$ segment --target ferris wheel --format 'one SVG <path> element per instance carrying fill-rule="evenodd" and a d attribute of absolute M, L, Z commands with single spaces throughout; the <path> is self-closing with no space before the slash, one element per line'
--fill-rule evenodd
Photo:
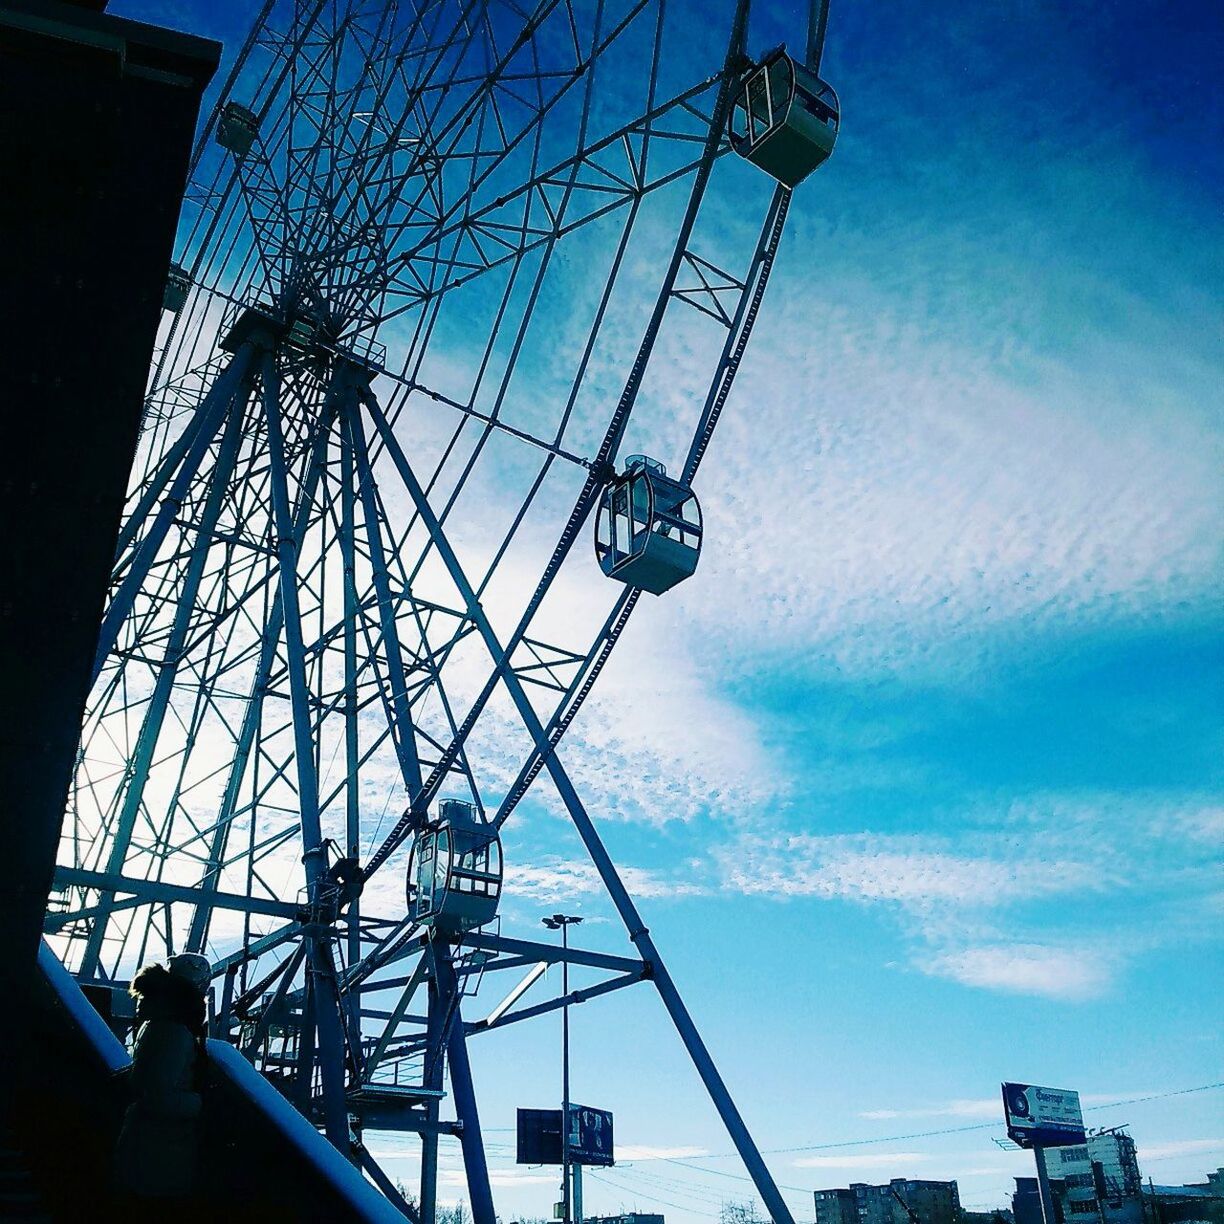
<path fill-rule="evenodd" d="M 214 1033 L 237 1044 L 393 1198 L 397 1192 L 359 1141 L 363 1126 L 421 1135 L 420 1219 L 433 1224 L 439 1133 L 460 1137 L 475 1220 L 491 1224 L 493 1209 L 466 1043 L 480 1033 L 561 1007 L 563 1000 L 465 1021 L 462 1002 L 487 975 L 563 958 L 610 975 L 586 996 L 653 981 L 773 1218 L 791 1219 L 557 750 L 644 594 L 660 596 L 696 572 L 704 533 L 695 479 L 739 368 L 774 263 L 792 189 L 831 154 L 839 120 L 837 96 L 818 76 L 825 10 L 814 3 L 805 55 L 747 56 L 748 2 L 738 0 L 716 41 L 705 22 L 675 22 L 660 0 L 266 0 L 199 139 L 100 640 L 46 933 L 77 977 L 119 990 L 146 958 L 201 951 L 214 963 Z M 515 812 L 543 773 L 577 832 L 632 940 L 633 956 L 615 957 L 503 938 L 495 924 Z M 604 586 L 604 607 L 585 622 L 566 592 Z M 448 1076 L 456 1118 L 443 1116 Z"/>

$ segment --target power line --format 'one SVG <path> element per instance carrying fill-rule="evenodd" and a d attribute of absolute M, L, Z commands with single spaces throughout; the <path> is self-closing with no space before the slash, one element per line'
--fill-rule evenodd
<path fill-rule="evenodd" d="M 668 1185 L 681 1188 L 668 1191 L 676 1193 L 687 1192 L 706 1195 L 713 1201 L 726 1202 L 725 1196 L 717 1189 L 696 1184 L 691 1181 L 665 1177 L 660 1174 L 650 1173 L 632 1166 L 617 1165 L 617 1172 L 626 1176 L 644 1178 L 650 1181 L 662 1183 L 666 1189 Z M 779 1184 L 779 1189 L 792 1191 L 806 1202 L 810 1196 L 811 1190 L 807 1188 L 791 1187 Z M 715 1170 L 696 1170 L 700 1172 L 713 1173 L 720 1176 L 728 1176 Z"/>
<path fill-rule="evenodd" d="M 905 1134 L 762 1150 L 764 1154 L 781 1154 L 849 1148 L 998 1128 L 998 1122 L 983 1123 Z M 1084 1112 L 1093 1112 L 1224 1088 L 1224 1080 L 1199 1086 L 1089 1106 Z M 752 1180 L 746 1176 L 703 1167 L 677 1158 L 664 1158 L 669 1163 L 704 1173 L 745 1181 Z M 730 1152 L 694 1157 L 690 1160 L 708 1160 L 738 1157 L 738 1153 Z"/>
<path fill-rule="evenodd" d="M 616 1171 L 618 1177 L 628 1178 L 631 1187 L 641 1178 L 648 1178 L 647 1191 L 658 1191 L 697 1201 L 704 1201 L 706 1205 L 717 1206 L 726 1201 L 726 1196 L 719 1193 L 717 1189 L 700 1184 L 676 1179 L 656 1178 L 636 1170 L 630 1172 L 619 1166 Z M 658 1182 L 653 1186 L 648 1182 Z"/>
<path fill-rule="evenodd" d="M 654 1194 L 640 1192 L 631 1186 L 626 1186 L 615 1182 L 602 1175 L 598 1175 L 588 1170 L 587 1176 L 591 1179 L 601 1183 L 623 1194 L 628 1193 L 636 1199 L 641 1198 L 648 1202 L 673 1208 L 710 1219 L 718 1218 L 705 1211 L 696 1211 L 691 1207 L 661 1198 Z"/>

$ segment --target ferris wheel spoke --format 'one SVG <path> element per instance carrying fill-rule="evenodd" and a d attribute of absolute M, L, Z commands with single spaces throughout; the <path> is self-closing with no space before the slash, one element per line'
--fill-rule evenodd
<path fill-rule="evenodd" d="M 597 22 L 589 54 L 584 57 L 575 37 L 573 70 L 559 74 L 562 84 L 546 99 L 541 88 L 531 120 L 512 137 L 507 137 L 502 124 L 498 124 L 501 139 L 498 147 L 485 151 L 482 157 L 490 163 L 478 169 L 477 163 L 481 158 L 473 157 L 471 175 L 467 191 L 433 221 L 433 229 L 417 239 L 415 250 L 441 240 L 460 227 L 451 223 L 461 211 L 465 216 L 471 213 L 471 199 L 533 130 L 538 133 L 550 111 L 559 104 L 580 77 L 586 76 L 586 101 L 578 142 L 581 147 L 585 126 L 585 114 L 589 107 L 595 62 L 649 5 L 649 0 L 639 0 L 604 40 L 600 41 Z M 408 212 L 393 234 L 397 246 L 415 227 L 415 209 Z M 502 69 L 493 68 L 488 77 L 490 95 L 498 78 L 505 85 L 508 59 L 502 61 Z M 538 85 L 555 74 L 542 73 L 537 66 L 523 75 L 523 80 Z M 522 192 L 521 187 L 505 196 L 510 199 Z M 527 41 L 527 27 L 519 40 L 520 45 Z M 565 11 L 572 17 L 572 10 L 568 4 Z"/>
<path fill-rule="evenodd" d="M 715 123 L 710 127 L 677 239 L 676 246 L 623 391 L 608 426 L 596 460 L 541 579 L 506 649 L 516 650 L 594 505 L 602 484 L 601 477 L 623 435 L 680 270 L 713 163 L 722 140 L 721 127 L 728 109 L 729 73 L 724 75 L 715 107 Z M 509 671 L 508 657 L 499 646 L 494 654 L 495 669 L 478 696 L 459 732 L 465 738 L 499 682 L 518 682 Z M 393 853 L 420 820 L 420 810 L 411 806 L 364 868 L 367 878 Z M 372 397 L 366 403 L 406 484 L 416 483 L 391 431 Z M 417 512 L 427 523 L 435 520 L 424 494 L 412 496 Z M 535 749 L 547 764 L 552 748 L 541 726 Z M 526 723 L 530 706 L 525 696 L 515 700 Z M 426 803 L 433 797 L 428 781 L 420 797 Z"/>
<path fill-rule="evenodd" d="M 440 174 L 443 161 L 456 150 L 472 120 L 472 116 L 494 91 L 500 77 L 546 19 L 558 6 L 559 0 L 541 0 L 536 12 L 525 18 L 523 26 L 508 53 L 498 58 L 494 65 L 472 80 L 477 87 L 466 95 L 458 87 L 463 81 L 453 70 L 446 79 L 436 80 L 432 74 L 445 60 L 444 52 L 454 50 L 450 42 L 440 50 L 425 78 L 413 90 L 414 99 L 423 99 L 430 93 L 436 94 L 428 126 L 441 119 L 441 126 L 431 132 L 428 146 L 415 152 L 404 174 L 392 178 L 392 188 L 384 193 L 383 200 L 371 216 L 373 223 L 388 227 L 388 236 L 394 240 L 396 233 L 386 212 L 395 204 L 407 181 L 424 171 L 424 178 Z M 461 28 L 467 32 L 459 54 L 453 61 L 456 66 L 461 64 L 469 49 L 478 39 L 483 23 L 469 20 L 476 4 L 471 4 L 463 12 L 452 35 L 455 46 L 460 44 L 456 36 Z M 410 111 L 407 107 L 393 129 L 394 138 L 400 137 Z M 450 115 L 443 119 L 442 108 L 457 93 L 462 96 Z M 444 150 L 442 143 L 453 135 L 452 144 Z"/>
<path fill-rule="evenodd" d="M 406 300 L 385 314 L 388 321 L 438 295 L 448 293 L 505 264 L 517 254 L 531 253 L 549 240 L 569 234 L 692 173 L 700 164 L 702 156 L 688 156 L 649 175 L 643 150 L 651 139 L 665 139 L 677 144 L 692 141 L 704 147 L 709 129 L 707 120 L 685 132 L 657 128 L 660 120 L 690 114 L 687 104 L 719 83 L 717 76 L 698 83 L 639 117 L 581 147 L 572 155 L 532 175 L 516 187 L 483 204 L 460 211 L 457 205 L 435 223 L 406 220 L 401 238 L 412 238 L 412 245 L 394 260 L 388 292 Z M 448 239 L 460 242 L 482 233 L 497 233 L 499 254 L 462 263 L 439 254 L 439 247 Z M 532 226 L 527 220 L 526 205 L 534 199 L 548 220 Z M 562 198 L 570 208 L 570 197 L 582 202 L 567 221 L 560 216 Z M 632 155 L 634 138 L 644 147 L 639 160 Z M 445 274 L 438 285 L 432 275 L 436 270 Z M 521 218 L 512 213 L 516 205 L 524 212 Z M 479 255 L 481 249 L 473 243 L 468 249 Z M 585 181 L 577 176 L 586 170 Z"/>

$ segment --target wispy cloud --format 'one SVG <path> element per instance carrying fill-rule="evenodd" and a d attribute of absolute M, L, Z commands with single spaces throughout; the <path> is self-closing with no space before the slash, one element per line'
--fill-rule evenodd
<path fill-rule="evenodd" d="M 1173 800 L 1137 795 L 1054 794 L 972 803 L 941 818 L 941 832 L 834 834 L 747 832 L 715 850 L 716 869 L 724 890 L 785 901 L 809 898 L 891 907 L 910 943 L 910 963 L 923 973 L 978 988 L 1079 1002 L 1106 992 L 1128 956 L 1178 932 L 1189 936 L 1207 931 L 1218 876 L 1219 808 L 1198 798 Z M 1135 902 L 1110 908 L 1109 901 L 1143 896 L 1145 914 L 1162 913 L 1162 921 L 1118 936 L 1118 923 L 1134 925 Z M 1057 915 L 1078 906 L 1076 927 L 1063 929 Z M 1133 870 L 1139 859 L 1148 865 L 1142 874 Z"/>
<path fill-rule="evenodd" d="M 906 1165 L 925 1163 L 931 1159 L 930 1154 L 914 1152 L 873 1152 L 873 1153 L 854 1155 L 814 1155 L 797 1158 L 793 1163 L 796 1167 L 809 1168 L 846 1169 L 850 1170 L 883 1168 L 898 1169 Z"/>
<path fill-rule="evenodd" d="M 1224 1138 L 1197 1138 L 1142 1145 L 1138 1152 L 1144 1161 L 1150 1161 L 1195 1155 L 1212 1151 L 1224 1150 Z"/>
<path fill-rule="evenodd" d="M 727 886 L 748 894 L 842 898 L 866 902 L 891 901 L 913 910 L 942 904 L 960 907 L 995 907 L 1010 899 L 1078 890 L 1085 886 L 1083 864 L 1078 861 L 954 852 L 951 839 L 928 835 L 888 836 L 868 834 L 823 836 L 800 834 L 770 839 L 747 839 L 722 856 Z M 1104 888 L 1108 881 L 1097 876 L 1088 879 L 1089 887 Z"/>
<path fill-rule="evenodd" d="M 980 1099 L 963 1099 L 950 1101 L 943 1105 L 916 1109 L 884 1109 L 861 1111 L 858 1115 L 865 1119 L 881 1120 L 911 1118 L 948 1117 L 997 1119 L 1000 1112 L 1000 1100 L 996 1097 Z"/>
<path fill-rule="evenodd" d="M 617 1144 L 615 1151 L 616 1161 L 641 1161 L 666 1160 L 697 1157 L 707 1155 L 707 1149 L 693 1146 L 680 1146 L 622 1145 Z"/>
<path fill-rule="evenodd" d="M 978 946 L 916 959 L 918 967 L 932 976 L 945 977 L 965 985 L 1069 1001 L 1081 1001 L 1099 996 L 1110 986 L 1115 963 L 1099 947 L 1085 948 L 1028 943 Z"/>
<path fill-rule="evenodd" d="M 570 897 L 598 894 L 604 886 L 596 868 L 587 860 L 567 860 L 554 857 L 534 864 L 516 863 L 507 868 L 505 891 L 510 894 L 541 901 L 558 901 Z M 620 866 L 617 871 L 622 880 L 634 895 L 641 897 L 676 897 L 698 895 L 706 891 L 701 885 L 681 878 L 634 866 Z"/>

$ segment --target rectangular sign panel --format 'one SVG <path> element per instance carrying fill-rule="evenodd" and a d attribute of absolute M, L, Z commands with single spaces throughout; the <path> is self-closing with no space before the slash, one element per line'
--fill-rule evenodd
<path fill-rule="evenodd" d="M 613 1130 L 613 1116 L 611 1112 L 570 1103 L 569 1157 L 572 1164 L 607 1167 L 614 1165 Z M 561 1109 L 518 1109 L 517 1114 L 517 1164 L 562 1165 Z"/>
<path fill-rule="evenodd" d="M 613 1116 L 611 1112 L 570 1103 L 571 1127 L 569 1141 L 570 1159 L 574 1163 L 590 1166 L 614 1166 L 613 1129 Z"/>
<path fill-rule="evenodd" d="M 1023 1148 L 1066 1146 L 1085 1142 L 1085 1132 L 1078 1091 L 1014 1083 L 1002 1083 L 1002 1091 L 1008 1134 L 1013 1141 Z"/>
<path fill-rule="evenodd" d="M 550 1164 L 560 1165 L 562 1161 L 561 1114 L 559 1109 L 521 1109 L 517 1109 L 517 1163 L 533 1165 Z"/>

